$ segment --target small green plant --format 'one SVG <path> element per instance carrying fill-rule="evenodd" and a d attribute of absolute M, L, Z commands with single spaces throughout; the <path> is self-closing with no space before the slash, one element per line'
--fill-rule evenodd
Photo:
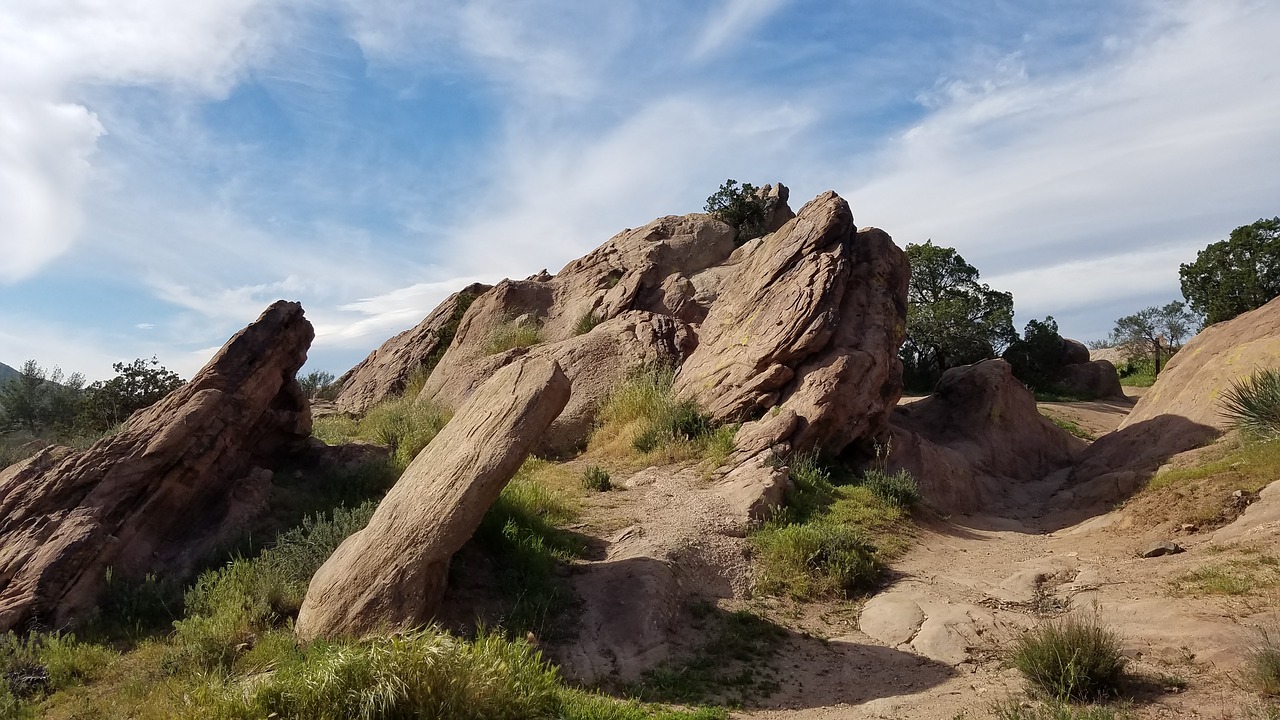
<path fill-rule="evenodd" d="M 1136 715 L 1126 708 L 1115 708 L 1094 705 L 1088 706 L 1075 705 L 1060 700 L 1049 700 L 1034 704 L 1024 702 L 1016 698 L 1007 698 L 993 703 L 992 712 L 998 720 L 1136 720 Z"/>
<path fill-rule="evenodd" d="M 1280 635 L 1274 629 L 1258 628 L 1255 641 L 1246 654 L 1244 674 L 1246 678 L 1256 691 L 1263 695 L 1271 697 L 1280 697 Z"/>
<path fill-rule="evenodd" d="M 1247 378 L 1235 380 L 1223 394 L 1221 402 L 1224 414 L 1245 434 L 1259 439 L 1272 439 L 1280 436 L 1280 370 L 1264 369 Z"/>
<path fill-rule="evenodd" d="M 1114 632 L 1102 625 L 1096 616 L 1085 617 L 1070 615 L 1058 619 L 1045 621 L 1019 638 L 1012 656 L 1012 663 L 1034 687 L 1051 699 L 1063 702 L 1098 700 L 1114 695 L 1122 682 L 1126 660 L 1122 652 L 1120 639 Z"/>
<path fill-rule="evenodd" d="M 587 468 L 583 473 L 581 480 L 583 488 L 591 491 L 602 492 L 606 492 L 612 489 L 612 485 L 609 473 L 599 466 L 593 465 Z"/>
<path fill-rule="evenodd" d="M 879 498 L 889 504 L 900 509 L 908 510 L 915 506 L 921 498 L 918 485 L 914 477 L 907 470 L 903 469 L 890 473 L 880 469 L 872 469 L 865 472 L 861 484 L 869 489 Z"/>
<path fill-rule="evenodd" d="M 536 321 L 526 318 L 519 319 L 509 319 L 500 323 L 492 329 L 485 347 L 486 354 L 492 355 L 516 348 L 537 345 L 543 341 L 542 329 Z"/>
<path fill-rule="evenodd" d="M 604 316 L 596 314 L 594 311 L 586 311 L 578 320 L 575 325 L 575 335 L 582 335 L 589 332 L 604 321 Z"/>

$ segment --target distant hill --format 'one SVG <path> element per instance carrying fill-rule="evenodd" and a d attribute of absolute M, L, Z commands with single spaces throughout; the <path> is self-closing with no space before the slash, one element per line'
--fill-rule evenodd
<path fill-rule="evenodd" d="M 21 374 L 19 371 L 0 362 L 0 385 L 15 377 Z"/>

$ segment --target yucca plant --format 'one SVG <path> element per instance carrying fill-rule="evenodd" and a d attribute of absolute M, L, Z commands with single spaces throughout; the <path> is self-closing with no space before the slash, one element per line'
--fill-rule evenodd
<path fill-rule="evenodd" d="M 1236 380 L 1223 395 L 1221 402 L 1224 414 L 1244 433 L 1261 439 L 1272 439 L 1280 436 L 1280 369 L 1264 369 L 1246 378 Z"/>

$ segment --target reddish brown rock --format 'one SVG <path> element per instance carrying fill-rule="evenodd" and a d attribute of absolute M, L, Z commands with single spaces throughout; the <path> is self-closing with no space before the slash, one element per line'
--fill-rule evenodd
<path fill-rule="evenodd" d="M 570 381 L 555 363 L 523 357 L 499 371 L 475 393 L 427 448 L 416 457 L 376 510 L 367 527 L 347 539 L 313 577 L 295 627 L 304 641 L 318 637 L 359 637 L 383 630 L 407 629 L 425 624 L 433 617 L 443 594 L 450 559 L 472 535 L 482 518 L 520 466 L 533 445 L 569 401 Z"/>
<path fill-rule="evenodd" d="M 1054 472 L 1068 467 L 1086 444 L 1054 425 L 1039 413 L 1033 395 L 1013 376 L 1009 364 L 1002 360 L 990 360 L 946 370 L 931 397 L 896 408 L 892 420 L 894 428 L 889 461 L 889 470 L 907 469 L 917 478 L 924 498 L 934 507 L 951 512 L 968 512 L 993 502 L 1010 486 L 1040 480 Z"/>
<path fill-rule="evenodd" d="M 1060 384 L 1067 393 L 1084 398 L 1125 398 L 1124 392 L 1120 382 L 1118 372 L 1113 364 L 1105 359 L 1062 366 Z"/>
<path fill-rule="evenodd" d="M 904 336 L 908 271 L 905 255 L 884 232 L 873 228 L 856 232 L 847 202 L 831 191 L 808 203 L 796 217 L 774 233 L 744 246 L 731 259 L 733 270 L 719 281 L 719 293 L 699 331 L 699 346 L 678 372 L 675 392 L 696 398 L 717 421 L 755 420 L 777 405 L 799 417 L 785 438 L 761 438 L 749 427 L 745 429 L 757 446 L 786 441 L 800 449 L 818 448 L 837 454 L 852 443 L 885 436 L 888 415 L 901 394 L 901 364 L 896 355 Z"/>
<path fill-rule="evenodd" d="M 265 507 L 273 469 L 283 456 L 306 448 L 312 424 L 308 405 L 295 379 L 314 334 L 298 303 L 278 302 L 269 307 L 258 320 L 233 337 L 193 379 L 153 406 L 134 414 L 119 432 L 80 452 L 51 447 L 0 473 L 0 632 L 36 623 L 57 628 L 74 622 L 96 605 L 108 567 L 123 578 L 139 578 L 152 570 L 179 577 L 198 559 L 239 532 Z"/>
<path fill-rule="evenodd" d="M 371 406 L 390 396 L 403 392 L 411 376 L 421 370 L 429 371 L 440 359 L 451 343 L 463 315 L 477 297 L 490 289 L 490 286 L 477 283 L 451 295 L 415 327 L 393 337 L 337 380 L 341 389 L 334 402 L 337 411 L 358 414 L 364 413 Z"/>

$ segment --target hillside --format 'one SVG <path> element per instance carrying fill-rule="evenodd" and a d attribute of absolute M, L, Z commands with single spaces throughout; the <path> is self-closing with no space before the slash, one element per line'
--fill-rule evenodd
<path fill-rule="evenodd" d="M 20 374 L 19 371 L 7 365 L 0 363 L 0 384 L 4 383 Z"/>

